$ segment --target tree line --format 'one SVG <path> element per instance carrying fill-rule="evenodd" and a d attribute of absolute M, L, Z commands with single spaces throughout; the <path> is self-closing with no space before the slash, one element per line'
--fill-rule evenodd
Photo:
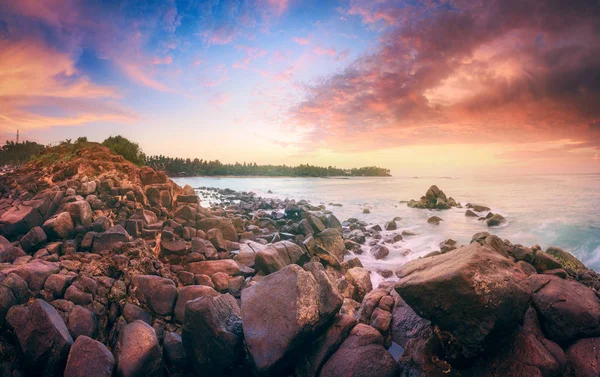
<path fill-rule="evenodd" d="M 217 160 L 213 160 L 173 158 L 161 155 L 151 156 L 146 158 L 146 165 L 150 166 L 156 169 L 165 171 L 170 176 L 226 176 L 230 175 L 235 176 L 286 176 L 309 177 L 354 176 L 390 176 L 390 170 L 374 166 L 348 169 L 344 169 L 330 166 L 323 167 L 306 164 L 302 164 L 297 166 L 279 165 L 259 165 L 255 163 L 241 163 L 225 164 Z"/>
<path fill-rule="evenodd" d="M 232 163 L 224 164 L 218 160 L 188 159 L 167 157 L 162 155 L 146 156 L 138 144 L 119 135 L 108 138 L 101 143 L 115 153 L 121 155 L 126 159 L 138 165 L 147 165 L 164 172 L 170 176 L 284 176 L 307 177 L 356 176 L 390 176 L 390 169 L 373 166 L 345 169 L 330 166 L 325 167 L 303 164 L 297 166 L 279 165 L 259 165 L 255 163 Z M 47 146 L 29 141 L 19 143 L 8 141 L 0 150 L 0 166 L 8 165 L 13 167 L 17 167 L 27 162 L 47 148 Z M 58 143 L 62 145 L 88 143 L 87 137 L 80 137 L 75 140 L 67 139 Z"/>

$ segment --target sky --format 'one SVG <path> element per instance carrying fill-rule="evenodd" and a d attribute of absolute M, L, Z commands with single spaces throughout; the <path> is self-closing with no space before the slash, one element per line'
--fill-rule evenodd
<path fill-rule="evenodd" d="M 117 133 L 138 142 L 147 154 L 270 164 L 312 164 L 348 167 L 374 165 L 390 168 L 395 176 L 416 175 L 600 173 L 600 3 L 596 0 L 401 1 L 389 0 L 146 0 L 0 0 L 0 140 L 14 139 L 18 129 L 23 139 L 49 144 L 84 136 L 97 142 Z"/>

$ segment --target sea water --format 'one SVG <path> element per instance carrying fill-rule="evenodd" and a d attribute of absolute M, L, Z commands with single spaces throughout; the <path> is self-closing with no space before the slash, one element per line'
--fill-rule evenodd
<path fill-rule="evenodd" d="M 417 235 L 407 237 L 390 248 L 390 253 L 385 259 L 375 260 L 368 251 L 369 247 L 364 247 L 365 252 L 358 256 L 365 267 L 371 270 L 388 269 L 393 271 L 406 262 L 438 249 L 440 242 L 450 238 L 467 245 L 474 233 L 487 231 L 504 239 L 527 246 L 538 244 L 544 249 L 550 246 L 557 246 L 571 252 L 589 267 L 600 272 L 600 174 L 583 175 L 544 175 L 469 177 L 426 177 L 280 178 L 229 178 L 195 177 L 173 179 L 180 185 L 188 184 L 195 188 L 203 186 L 255 192 L 258 196 L 308 200 L 313 205 L 324 204 L 342 221 L 354 217 L 371 224 L 383 225 L 397 216 L 401 217 L 396 233 L 407 229 Z M 468 202 L 489 206 L 493 212 L 503 215 L 509 222 L 501 226 L 489 228 L 484 221 L 465 216 L 466 208 L 453 208 L 449 210 L 429 210 L 409 208 L 404 201 L 421 198 L 433 183 L 464 206 Z M 427 219 L 434 215 L 443 219 L 439 226 L 428 224 Z M 343 205 L 333 207 L 330 203 Z M 371 213 L 363 214 L 365 208 Z"/>

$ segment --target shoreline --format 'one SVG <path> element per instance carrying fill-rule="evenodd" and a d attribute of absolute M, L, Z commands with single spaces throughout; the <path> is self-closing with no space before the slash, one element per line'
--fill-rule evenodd
<path fill-rule="evenodd" d="M 167 176 L 172 179 L 183 178 L 311 178 L 334 179 L 340 179 L 363 178 L 393 178 L 393 176 L 279 176 L 257 175 L 221 175 L 217 176 Z"/>

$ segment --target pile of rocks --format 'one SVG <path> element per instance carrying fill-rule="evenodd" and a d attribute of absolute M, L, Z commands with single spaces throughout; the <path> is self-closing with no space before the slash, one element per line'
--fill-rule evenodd
<path fill-rule="evenodd" d="M 451 197 L 447 197 L 446 194 L 435 185 L 432 185 L 428 190 L 425 195 L 421 197 L 419 201 L 411 200 L 407 202 L 408 207 L 414 208 L 427 209 L 438 209 L 442 210 L 449 209 L 453 207 L 461 208 L 460 202 L 458 203 Z"/>
<path fill-rule="evenodd" d="M 600 305 L 594 290 L 599 288 L 597 275 L 561 249 L 542 250 L 512 244 L 482 232 L 466 248 L 446 240 L 440 254 L 411 262 L 397 272 L 398 286 L 386 281 L 374 289 L 369 273 L 348 251 L 361 252 L 364 247 L 384 259 L 389 246 L 402 240 L 393 219 L 382 228 L 353 219 L 341 223 L 322 206 L 313 206 L 305 201 L 266 199 L 229 190 L 206 190 L 219 205 L 204 209 L 191 186 L 182 188 L 151 168 L 139 168 L 100 148 L 77 155 L 77 165 L 68 159 L 42 168 L 34 164 L 0 178 L 0 191 L 0 375 L 5 376 L 252 376 L 375 376 L 496 375 L 519 376 L 519 368 L 540 376 L 557 376 L 566 371 L 575 375 L 595 375 L 597 351 Z M 110 169 L 91 170 L 86 154 L 107 163 Z M 387 350 L 395 342 L 405 349 L 398 362 Z"/>

